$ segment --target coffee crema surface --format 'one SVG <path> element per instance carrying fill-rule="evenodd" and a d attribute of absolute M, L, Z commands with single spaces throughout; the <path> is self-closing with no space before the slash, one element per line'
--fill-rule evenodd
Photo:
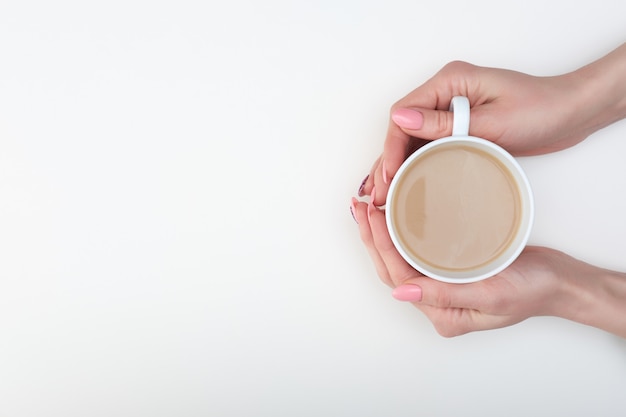
<path fill-rule="evenodd" d="M 398 183 L 392 206 L 398 237 L 410 255 L 436 268 L 453 271 L 474 269 L 485 265 L 500 256 L 511 244 L 519 226 L 521 214 L 520 194 L 515 180 L 507 168 L 489 153 L 471 146 L 452 144 L 430 150 L 414 160 Z"/>

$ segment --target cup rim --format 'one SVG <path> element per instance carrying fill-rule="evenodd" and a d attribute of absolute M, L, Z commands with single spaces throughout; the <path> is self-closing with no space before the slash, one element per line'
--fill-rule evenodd
<path fill-rule="evenodd" d="M 530 181 L 519 163 L 508 151 L 496 144 L 483 138 L 467 135 L 458 135 L 434 140 L 418 149 L 405 160 L 392 179 L 388 190 L 385 209 L 386 225 L 394 245 L 403 258 L 414 268 L 423 274 L 439 281 L 450 283 L 467 283 L 479 281 L 493 276 L 510 266 L 526 247 L 534 221 L 534 198 Z M 422 264 L 413 258 L 404 248 L 396 234 L 393 224 L 393 195 L 404 172 L 411 166 L 413 161 L 431 149 L 455 142 L 477 145 L 490 150 L 490 154 L 497 156 L 510 171 L 518 186 L 522 205 L 522 213 L 519 227 L 515 234 L 513 243 L 501 257 L 491 262 L 488 266 L 495 263 L 494 267 L 468 270 L 458 272 L 454 271 L 445 271 L 445 273 Z M 475 270 L 479 272 L 471 274 Z"/>

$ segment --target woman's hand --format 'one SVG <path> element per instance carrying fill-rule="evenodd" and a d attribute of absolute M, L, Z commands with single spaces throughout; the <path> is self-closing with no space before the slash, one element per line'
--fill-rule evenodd
<path fill-rule="evenodd" d="M 393 105 L 382 156 L 377 160 L 359 192 L 360 195 L 369 195 L 374 185 L 378 191 L 375 202 L 379 206 L 385 203 L 389 183 L 406 157 L 425 141 L 449 136 L 452 131 L 452 113 L 447 110 L 453 96 L 466 96 L 470 100 L 471 112 L 469 134 L 493 141 L 515 155 L 533 155 L 557 151 L 575 145 L 597 130 L 626 116 L 626 43 L 605 57 L 572 73 L 551 77 L 538 77 L 507 70 L 481 67 L 462 62 L 453 62 L 447 65 L 432 78 Z"/>
<path fill-rule="evenodd" d="M 399 101 L 393 106 L 383 153 L 359 188 L 359 196 L 370 195 L 369 205 L 352 198 L 351 210 L 359 226 L 361 236 L 383 282 L 395 289 L 393 295 L 400 300 L 413 302 L 432 322 L 439 333 L 445 336 L 454 336 L 473 331 L 497 328 L 512 325 L 533 316 L 551 315 L 597 327 L 626 338 L 626 274 L 595 267 L 552 249 L 528 247 L 509 268 L 486 280 L 468 284 L 446 284 L 423 276 L 405 262 L 394 246 L 387 230 L 383 212 L 376 207 L 384 205 L 391 180 L 406 157 L 425 142 L 450 135 L 452 131 L 452 114 L 447 110 L 453 96 L 460 95 L 469 97 L 471 108 L 469 134 L 491 140 L 516 155 L 531 155 L 557 151 L 578 143 L 594 132 L 626 116 L 626 43 L 622 45 L 608 55 L 571 73 L 553 77 L 537 77 L 507 70 L 479 67 L 461 62 L 451 62 L 431 79 Z"/>
<path fill-rule="evenodd" d="M 541 247 L 528 247 L 511 266 L 492 278 L 469 284 L 452 284 L 440 282 L 424 276 L 410 266 L 395 249 L 386 227 L 384 212 L 374 206 L 353 199 L 351 208 L 358 223 L 362 239 L 382 281 L 393 288 L 393 296 L 402 301 L 411 302 L 426 315 L 441 335 L 451 337 L 474 331 L 499 328 L 512 325 L 534 316 L 556 316 L 595 326 L 626 337 L 626 276 L 592 266 L 558 251 Z"/>

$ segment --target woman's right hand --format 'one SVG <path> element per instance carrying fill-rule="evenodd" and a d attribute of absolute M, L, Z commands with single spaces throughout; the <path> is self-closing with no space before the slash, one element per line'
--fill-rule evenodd
<path fill-rule="evenodd" d="M 469 134 L 493 141 L 515 155 L 534 155 L 557 151 L 575 145 L 597 130 L 626 116 L 626 82 L 623 75 L 626 64 L 626 43 L 607 56 L 572 73 L 550 77 L 537 77 L 509 70 L 481 67 L 463 62 L 452 62 L 439 71 L 436 75 L 393 105 L 382 156 L 374 165 L 368 179 L 361 189 L 361 194 L 368 195 L 376 185 L 376 205 L 383 205 L 389 183 L 406 157 L 425 140 L 432 140 L 451 135 L 453 116 L 448 110 L 452 97 L 459 95 L 469 97 L 471 109 Z"/>

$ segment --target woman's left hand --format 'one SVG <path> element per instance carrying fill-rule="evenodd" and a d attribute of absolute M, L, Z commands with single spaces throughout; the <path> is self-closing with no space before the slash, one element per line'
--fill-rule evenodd
<path fill-rule="evenodd" d="M 387 229 L 384 212 L 373 205 L 353 199 L 351 208 L 359 227 L 361 237 L 373 261 L 379 276 L 384 283 L 393 288 L 393 296 L 399 300 L 411 302 L 425 314 L 442 336 L 451 337 L 474 331 L 499 328 L 513 325 L 533 316 L 548 315 L 562 316 L 563 309 L 571 308 L 572 300 L 567 297 L 567 277 L 584 273 L 592 274 L 595 268 L 558 251 L 540 247 L 528 247 L 512 265 L 494 277 L 468 284 L 454 284 L 441 282 L 424 276 L 408 264 L 394 247 Z"/>

